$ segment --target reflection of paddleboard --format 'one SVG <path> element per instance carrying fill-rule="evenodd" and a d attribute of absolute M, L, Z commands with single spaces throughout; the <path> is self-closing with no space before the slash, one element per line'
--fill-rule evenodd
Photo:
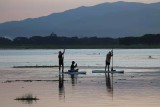
<path fill-rule="evenodd" d="M 124 73 L 124 70 L 123 70 L 115 71 L 117 70 L 111 71 L 99 70 L 92 70 L 92 73 Z"/>
<path fill-rule="evenodd" d="M 64 74 L 68 74 L 72 75 L 77 74 L 86 74 L 86 72 L 84 71 L 73 70 L 69 70 L 66 72 L 64 72 Z"/>

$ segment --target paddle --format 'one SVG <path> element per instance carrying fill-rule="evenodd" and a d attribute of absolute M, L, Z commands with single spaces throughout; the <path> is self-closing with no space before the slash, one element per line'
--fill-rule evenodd
<path fill-rule="evenodd" d="M 112 50 L 112 64 L 111 71 L 113 71 L 113 47 Z"/>

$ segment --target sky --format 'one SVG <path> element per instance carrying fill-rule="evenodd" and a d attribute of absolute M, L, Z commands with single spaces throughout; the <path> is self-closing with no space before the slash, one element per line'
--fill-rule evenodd
<path fill-rule="evenodd" d="M 9 21 L 17 21 L 22 20 L 28 18 L 34 18 L 44 16 L 46 16 L 52 13 L 56 13 L 75 8 L 82 6 L 91 6 L 102 3 L 107 2 L 125 1 L 130 2 L 138 2 L 149 3 L 160 2 L 160 0 L 0 0 L 0 23 L 6 22 Z"/>

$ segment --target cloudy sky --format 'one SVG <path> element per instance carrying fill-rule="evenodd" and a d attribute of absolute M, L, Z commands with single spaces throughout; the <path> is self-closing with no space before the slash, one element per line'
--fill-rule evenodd
<path fill-rule="evenodd" d="M 160 0 L 0 0 L 0 23 L 7 22 L 5 21 L 22 20 L 28 18 L 32 18 L 49 15 L 49 14 L 57 12 L 62 12 L 69 9 L 78 7 L 83 6 L 90 6 L 106 2 L 126 1 L 131 2 L 138 2 L 149 3 L 160 2 Z"/>

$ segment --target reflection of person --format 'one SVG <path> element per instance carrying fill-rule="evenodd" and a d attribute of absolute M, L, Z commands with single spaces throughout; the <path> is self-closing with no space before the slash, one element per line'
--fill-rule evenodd
<path fill-rule="evenodd" d="M 106 84 L 107 92 L 109 92 L 109 93 L 112 97 L 113 100 L 113 73 L 111 79 L 110 77 L 110 73 L 105 73 L 106 80 Z"/>
<path fill-rule="evenodd" d="M 75 74 L 71 75 L 71 78 L 72 86 L 76 86 L 74 85 L 77 84 L 77 75 L 73 75 Z"/>
<path fill-rule="evenodd" d="M 77 62 L 75 65 L 75 61 L 72 61 L 72 63 L 70 67 L 71 72 L 72 71 L 74 71 L 78 72 L 78 69 L 76 69 L 77 65 Z"/>
<path fill-rule="evenodd" d="M 65 100 L 65 95 L 64 82 L 64 77 L 63 73 L 59 75 L 59 97 L 61 100 L 63 96 Z"/>
<path fill-rule="evenodd" d="M 106 65 L 105 66 L 105 70 L 106 72 L 106 67 L 108 67 L 108 72 L 109 70 L 110 62 L 111 58 L 113 55 L 112 51 L 109 51 L 106 56 L 106 61 L 105 59 Z"/>
<path fill-rule="evenodd" d="M 64 68 L 64 62 L 63 62 L 65 50 L 65 48 L 63 52 L 59 51 L 59 56 L 58 54 L 59 62 L 59 72 L 61 69 L 61 65 L 62 67 L 62 72 Z"/>
<path fill-rule="evenodd" d="M 106 81 L 106 85 L 108 89 L 111 89 L 111 85 L 110 76 L 109 72 L 107 75 L 105 72 Z"/>

